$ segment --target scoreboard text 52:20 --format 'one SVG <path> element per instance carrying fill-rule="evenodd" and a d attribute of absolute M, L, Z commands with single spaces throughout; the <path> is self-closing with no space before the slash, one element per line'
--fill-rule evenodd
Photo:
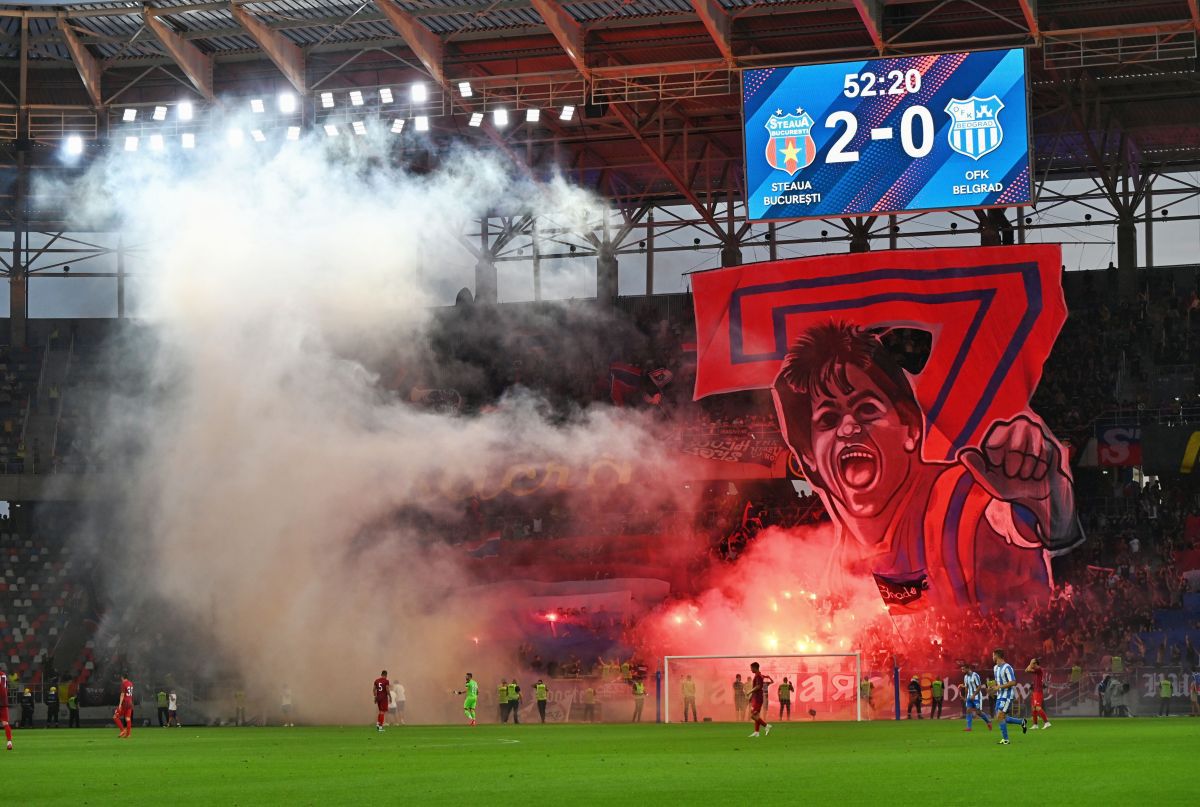
<path fill-rule="evenodd" d="M 743 73 L 744 134 L 749 219 L 766 220 L 1028 204 L 1031 198 L 1025 53 L 1020 49 L 878 59 L 831 64 L 748 70 Z"/>

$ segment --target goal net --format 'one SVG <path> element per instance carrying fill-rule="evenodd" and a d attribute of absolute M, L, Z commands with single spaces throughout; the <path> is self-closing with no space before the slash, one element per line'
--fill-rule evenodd
<path fill-rule="evenodd" d="M 694 690 L 695 715 L 699 720 L 736 721 L 749 719 L 747 698 L 738 696 L 736 683 L 738 674 L 747 697 L 751 689 L 750 662 L 758 661 L 763 674 L 773 679 L 766 692 L 766 719 L 773 721 L 790 716 L 790 720 L 853 721 L 866 719 L 858 685 L 863 675 L 860 653 L 840 654 L 752 655 L 739 656 L 665 656 L 663 662 L 663 722 L 680 722 L 693 719 L 690 700 L 684 698 Z M 791 689 L 786 702 L 780 696 L 785 677 Z M 785 704 L 790 700 L 790 711 Z"/>

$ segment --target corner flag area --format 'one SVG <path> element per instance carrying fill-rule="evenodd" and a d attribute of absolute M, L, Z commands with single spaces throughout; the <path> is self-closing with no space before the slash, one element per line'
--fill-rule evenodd
<path fill-rule="evenodd" d="M 769 736 L 751 740 L 742 724 L 548 726 L 398 727 L 378 735 L 371 726 L 346 728 L 136 729 L 131 740 L 118 740 L 113 731 L 19 731 L 16 750 L 4 755 L 4 804 L 99 804 L 164 802 L 174 804 L 528 804 L 534 799 L 559 803 L 760 804 L 871 804 L 880 803 L 931 804 L 984 803 L 997 788 L 1045 804 L 1190 804 L 1200 788 L 1200 769 L 1191 758 L 1200 739 L 1200 721 L 1181 718 L 1160 720 L 1063 719 L 1046 731 L 1013 736 L 1011 746 L 998 746 L 999 734 L 979 725 L 968 737 L 960 721 L 776 724 Z"/>

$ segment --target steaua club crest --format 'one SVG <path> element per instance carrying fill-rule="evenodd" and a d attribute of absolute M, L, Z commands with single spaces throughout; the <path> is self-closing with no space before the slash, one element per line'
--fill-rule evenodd
<path fill-rule="evenodd" d="M 797 108 L 797 113 L 784 115 L 781 109 L 771 116 L 765 124 L 769 137 L 765 152 L 767 162 L 774 169 L 787 172 L 790 176 L 811 164 L 816 157 L 816 147 L 811 132 L 814 122 L 811 116 L 801 108 Z"/>
<path fill-rule="evenodd" d="M 954 151 L 977 160 L 999 147 L 1003 140 L 1003 131 L 999 121 L 999 113 L 1005 106 L 995 94 L 986 98 L 972 97 L 966 100 L 952 99 L 944 109 L 953 121 L 948 134 L 949 145 Z"/>

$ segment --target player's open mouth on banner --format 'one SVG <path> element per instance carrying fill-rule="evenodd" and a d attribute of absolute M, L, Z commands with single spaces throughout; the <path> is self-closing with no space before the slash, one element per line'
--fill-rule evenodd
<path fill-rule="evenodd" d="M 860 490 L 870 487 L 875 481 L 878 475 L 879 462 L 876 453 L 866 445 L 858 443 L 845 446 L 839 453 L 837 466 L 843 483 L 848 487 Z"/>

